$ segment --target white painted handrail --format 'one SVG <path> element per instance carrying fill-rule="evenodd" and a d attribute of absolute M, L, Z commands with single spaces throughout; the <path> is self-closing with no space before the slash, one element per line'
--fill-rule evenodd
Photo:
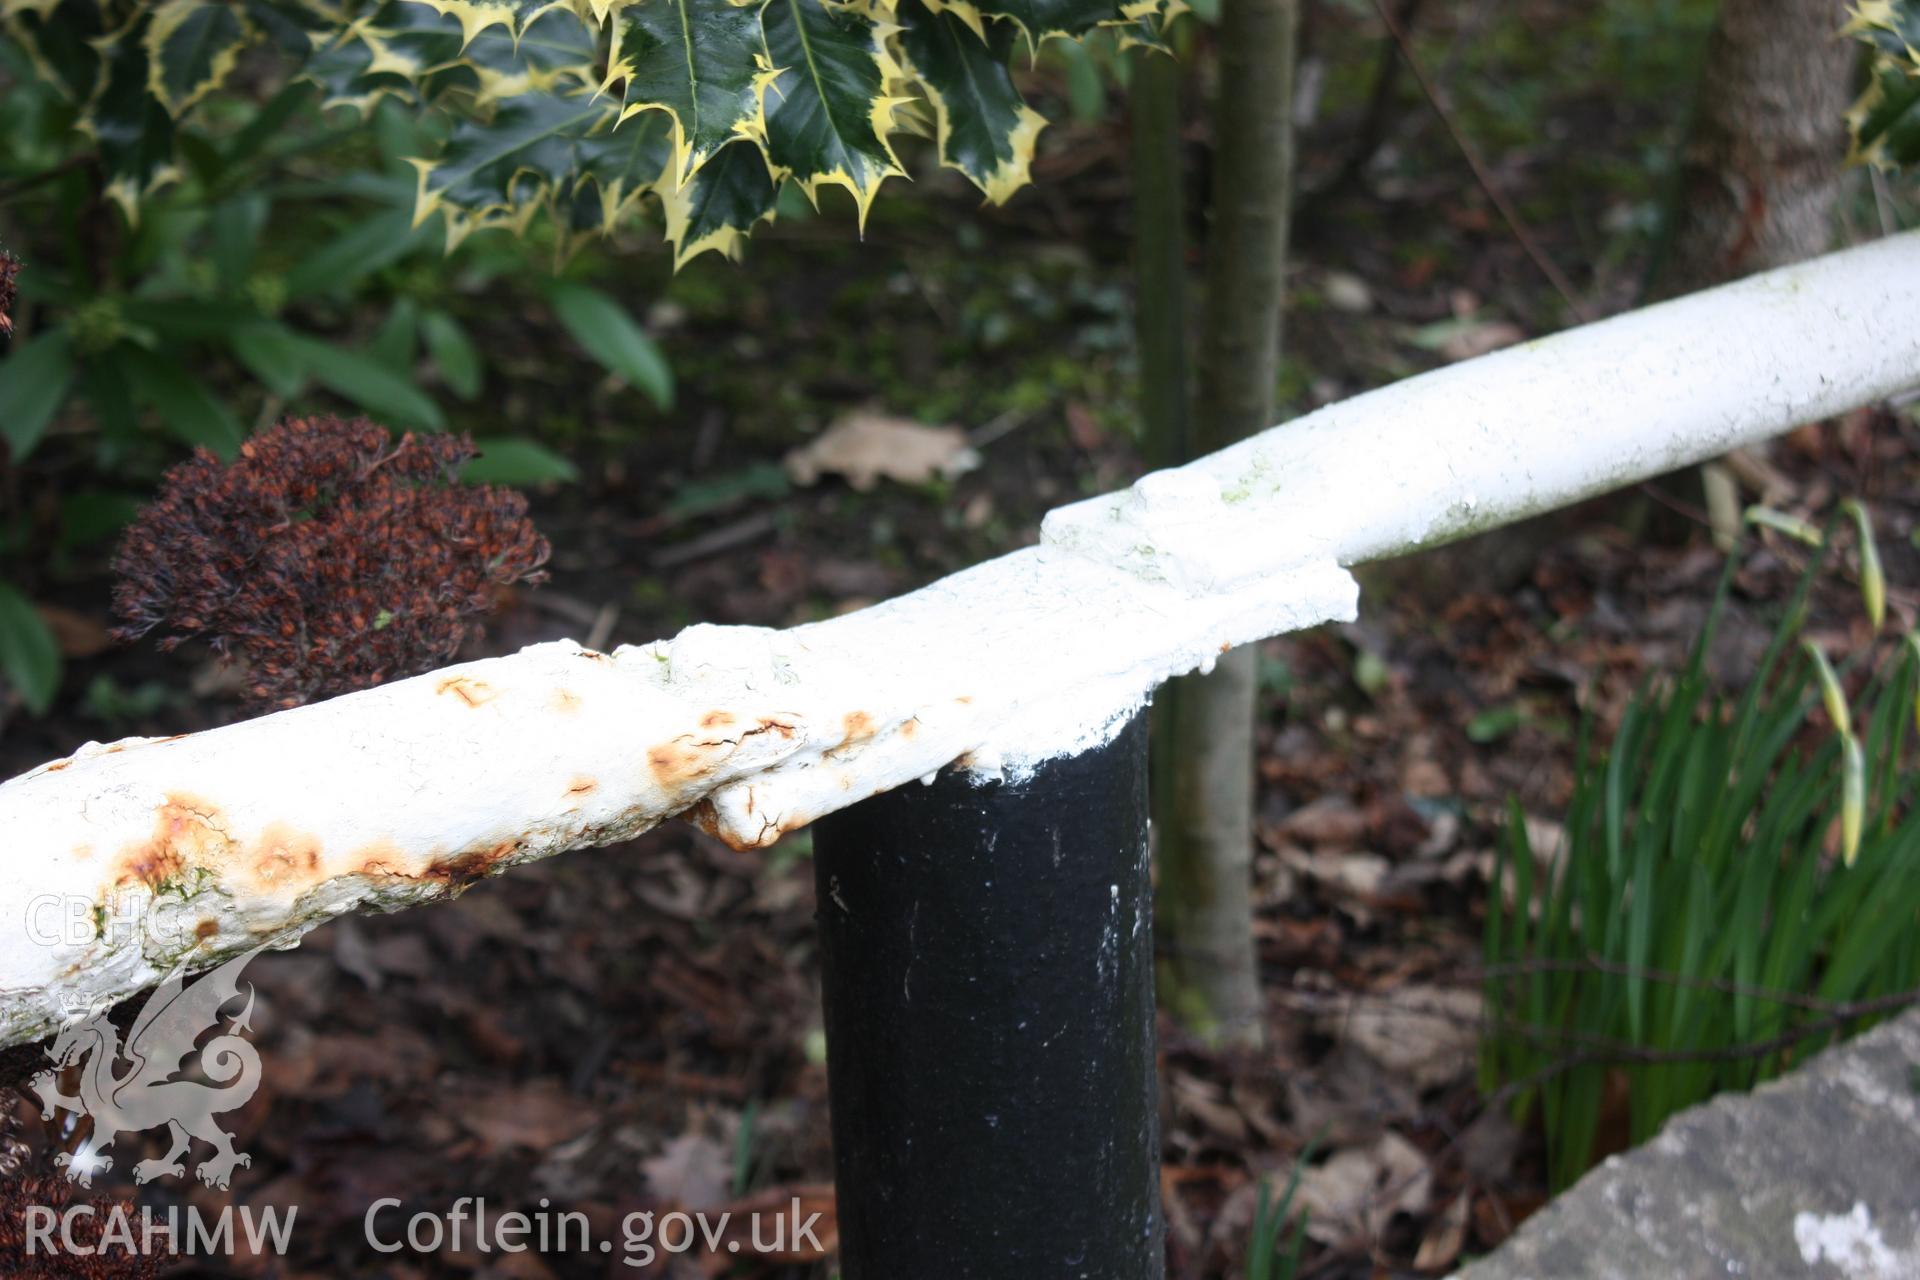
<path fill-rule="evenodd" d="M 1920 233 L 1908 234 L 1549 337 L 1352 398 L 1129 489 L 1051 512 L 1039 544 L 852 615 L 788 630 L 695 625 L 671 640 L 602 655 L 557 642 L 191 736 L 91 745 L 0 786 L 0 1046 L 30 1040 L 153 983 L 180 963 L 197 969 L 268 939 L 288 944 L 341 911 L 425 902 L 508 865 L 630 836 L 681 813 L 743 848 L 957 761 L 985 774 L 1008 773 L 1099 743 L 1168 677 L 1204 666 L 1232 645 L 1354 614 L 1357 590 L 1343 566 L 1410 550 L 1542 512 L 1920 384 Z"/>

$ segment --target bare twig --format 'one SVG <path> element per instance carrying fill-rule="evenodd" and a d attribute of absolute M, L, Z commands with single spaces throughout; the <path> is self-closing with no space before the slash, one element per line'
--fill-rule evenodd
<path fill-rule="evenodd" d="M 1586 307 L 1577 298 L 1571 282 L 1542 250 L 1511 203 L 1495 182 L 1477 151 L 1458 127 L 1438 88 L 1427 73 L 1404 29 L 1385 0 L 1372 0 L 1376 10 L 1434 111 L 1469 165 L 1477 181 L 1527 255 L 1559 294 L 1575 317 L 1583 323 L 1593 318 Z"/>

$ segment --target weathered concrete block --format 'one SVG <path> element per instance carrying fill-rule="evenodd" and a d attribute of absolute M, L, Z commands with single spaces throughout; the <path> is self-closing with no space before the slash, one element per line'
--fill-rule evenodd
<path fill-rule="evenodd" d="M 1464 1271 L 1456 1280 L 1648 1280 L 1655 1277 L 1739 1277 L 1743 1280 L 1920 1280 L 1920 1035 L 1920 1011 L 1912 1011 L 1821 1055 L 1790 1075 L 1747 1094 L 1724 1096 L 1675 1116 L 1651 1143 L 1606 1161 L 1526 1223 L 1504 1246 Z"/>

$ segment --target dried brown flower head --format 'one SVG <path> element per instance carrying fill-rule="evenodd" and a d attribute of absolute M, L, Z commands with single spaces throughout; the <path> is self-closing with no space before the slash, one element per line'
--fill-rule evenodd
<path fill-rule="evenodd" d="M 11 336 L 13 328 L 12 314 L 16 299 L 18 274 L 20 266 L 18 260 L 4 250 L 0 250 L 0 337 Z"/>
<path fill-rule="evenodd" d="M 291 418 L 249 440 L 231 465 L 202 450 L 166 474 L 159 496 L 130 526 L 117 553 L 115 601 L 124 640 L 164 627 L 162 649 L 203 636 L 222 654 L 237 653 L 247 660 L 252 700 L 259 706 L 286 707 L 426 671 L 454 657 L 474 618 L 489 608 L 499 587 L 539 579 L 550 548 L 527 519 L 525 498 L 509 490 L 459 485 L 456 472 L 477 451 L 465 437 L 408 434 L 396 442 L 385 429 L 364 419 Z"/>
<path fill-rule="evenodd" d="M 137 1247 L 142 1227 L 138 1208 L 126 1200 L 78 1197 L 66 1177 L 23 1174 L 0 1182 L 0 1274 L 11 1280 L 151 1280 L 159 1275 L 162 1263 L 172 1261 L 162 1250 L 146 1256 L 125 1250 L 118 1235 L 111 1241 L 103 1240 L 114 1216 L 126 1215 Z M 77 1213 L 65 1222 L 77 1250 L 27 1249 L 28 1211 L 35 1208 L 51 1210 L 56 1215 L 81 1205 L 90 1206 L 92 1213 Z M 55 1224 L 56 1240 L 61 1226 Z"/>

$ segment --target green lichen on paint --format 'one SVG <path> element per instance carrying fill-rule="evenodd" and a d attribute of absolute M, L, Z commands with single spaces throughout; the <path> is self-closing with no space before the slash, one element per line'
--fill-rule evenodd
<path fill-rule="evenodd" d="M 1271 481 L 1271 464 L 1265 454 L 1257 454 L 1252 465 L 1232 488 L 1221 490 L 1221 500 L 1228 505 L 1238 505 L 1251 499 L 1257 489 L 1264 489 L 1268 495 L 1279 492 L 1279 486 Z"/>

